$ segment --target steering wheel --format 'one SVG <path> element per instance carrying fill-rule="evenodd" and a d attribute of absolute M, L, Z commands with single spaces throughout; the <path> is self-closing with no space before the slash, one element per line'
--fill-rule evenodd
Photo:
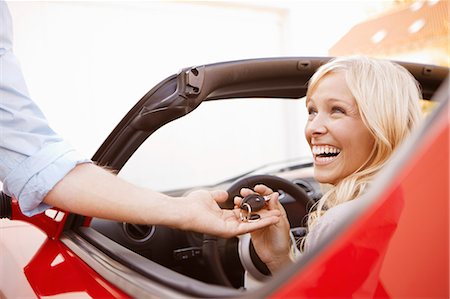
<path fill-rule="evenodd" d="M 223 208 L 233 209 L 234 205 L 233 200 L 235 196 L 240 196 L 240 190 L 243 188 L 249 188 L 253 189 L 255 185 L 263 184 L 271 188 L 272 190 L 277 191 L 281 194 L 287 194 L 293 198 L 304 210 L 306 214 L 310 207 L 314 204 L 314 200 L 309 197 L 303 188 L 285 179 L 271 175 L 256 175 L 240 179 L 231 185 L 227 191 L 229 196 L 226 202 L 220 205 Z M 210 235 L 204 235 L 202 252 L 204 259 L 211 270 L 211 274 L 215 277 L 216 282 L 222 285 L 229 286 L 233 286 L 227 277 L 220 259 L 218 243 L 218 238 Z M 250 240 L 250 233 L 239 239 L 238 250 L 239 258 L 245 270 L 249 271 L 255 278 L 260 278 L 270 273 L 265 264 L 259 258 L 256 253 Z"/>

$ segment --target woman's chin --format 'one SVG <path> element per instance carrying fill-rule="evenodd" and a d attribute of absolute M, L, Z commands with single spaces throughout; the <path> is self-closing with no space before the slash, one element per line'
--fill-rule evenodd
<path fill-rule="evenodd" d="M 315 180 L 322 184 L 330 184 L 334 185 L 338 182 L 338 178 L 334 175 L 331 174 L 330 171 L 326 171 L 318 170 L 316 167 L 314 170 L 314 176 Z"/>

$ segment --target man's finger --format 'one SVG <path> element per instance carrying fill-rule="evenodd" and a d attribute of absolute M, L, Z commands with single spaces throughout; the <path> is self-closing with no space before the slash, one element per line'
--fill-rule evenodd
<path fill-rule="evenodd" d="M 209 191 L 213 199 L 217 202 L 225 202 L 228 198 L 228 193 L 226 191 L 222 190 L 212 190 L 214 191 Z"/>
<path fill-rule="evenodd" d="M 240 234 L 248 232 L 252 232 L 259 229 L 275 224 L 279 222 L 280 218 L 279 216 L 266 216 L 268 217 L 263 217 L 259 220 L 255 222 L 243 222 L 240 227 Z"/>

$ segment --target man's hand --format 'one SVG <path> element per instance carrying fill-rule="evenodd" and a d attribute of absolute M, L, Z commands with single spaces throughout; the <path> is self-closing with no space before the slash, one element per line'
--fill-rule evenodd
<path fill-rule="evenodd" d="M 239 214 L 239 208 L 234 208 L 233 210 L 221 209 L 218 204 L 227 200 L 228 196 L 227 192 L 218 190 L 214 191 L 199 190 L 191 193 L 185 198 L 176 199 L 183 208 L 188 217 L 183 217 L 185 222 L 178 224 L 182 229 L 205 233 L 222 237 L 227 238 L 258 230 L 270 226 L 279 222 L 280 218 L 280 211 L 275 209 L 260 211 L 261 220 L 249 223 L 241 221 Z"/>

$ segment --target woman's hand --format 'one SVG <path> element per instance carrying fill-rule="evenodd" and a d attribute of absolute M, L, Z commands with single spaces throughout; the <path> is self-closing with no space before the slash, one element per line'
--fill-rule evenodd
<path fill-rule="evenodd" d="M 281 218 L 279 221 L 272 225 L 251 232 L 252 242 L 259 257 L 268 267 L 273 274 L 283 266 L 291 262 L 290 255 L 291 238 L 289 233 L 290 227 L 285 210 L 278 200 L 279 194 L 273 191 L 265 185 L 258 185 L 254 187 L 254 191 L 246 188 L 241 189 L 240 195 L 244 197 L 256 192 L 257 193 L 264 196 L 270 195 L 270 200 L 266 203 L 266 207 L 259 211 L 258 210 L 258 215 L 264 211 L 268 212 L 279 211 Z M 234 202 L 238 208 L 243 198 L 235 197 Z"/>

